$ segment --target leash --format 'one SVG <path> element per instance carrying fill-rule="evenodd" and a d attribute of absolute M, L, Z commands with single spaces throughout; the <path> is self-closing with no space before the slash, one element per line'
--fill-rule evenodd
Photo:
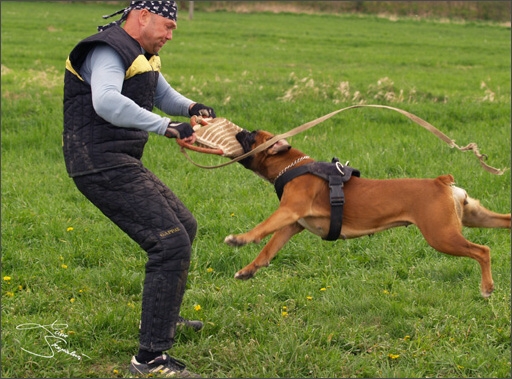
<path fill-rule="evenodd" d="M 239 161 L 264 150 L 271 146 L 279 140 L 291 137 L 309 129 L 330 118 L 344 111 L 357 108 L 379 108 L 393 110 L 407 117 L 415 123 L 421 126 L 449 145 L 449 147 L 456 148 L 461 151 L 473 151 L 474 155 L 477 157 L 482 168 L 492 174 L 498 175 L 502 175 L 506 169 L 498 169 L 488 165 L 483 161 L 488 158 L 485 154 L 481 154 L 476 143 L 470 143 L 466 146 L 460 147 L 451 139 L 428 122 L 413 114 L 404 110 L 390 106 L 365 104 L 366 105 L 355 105 L 339 109 L 297 127 L 285 133 L 275 136 L 263 144 L 258 146 L 254 149 L 231 160 L 222 164 L 211 166 L 207 166 L 201 165 L 193 161 L 185 151 L 186 148 L 198 151 L 194 146 L 178 141 L 181 147 L 181 151 L 189 161 L 198 167 L 205 169 L 211 169 L 223 167 Z"/>

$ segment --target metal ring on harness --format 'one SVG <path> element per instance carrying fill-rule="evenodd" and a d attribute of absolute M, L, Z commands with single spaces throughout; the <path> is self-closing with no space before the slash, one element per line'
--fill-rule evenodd
<path fill-rule="evenodd" d="M 335 165 L 337 169 L 341 174 L 343 176 L 345 175 L 343 171 L 342 170 L 343 166 L 344 167 L 339 161 L 335 163 Z"/>

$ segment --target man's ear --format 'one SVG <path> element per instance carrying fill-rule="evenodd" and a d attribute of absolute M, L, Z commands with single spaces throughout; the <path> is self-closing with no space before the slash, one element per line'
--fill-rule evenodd
<path fill-rule="evenodd" d="M 138 19 L 141 26 L 145 26 L 149 23 L 152 16 L 152 13 L 150 12 L 146 9 L 143 9 L 139 11 Z"/>
<path fill-rule="evenodd" d="M 269 148 L 268 149 L 267 151 L 269 155 L 274 155 L 282 152 L 287 151 L 291 148 L 291 145 L 285 140 L 287 139 L 282 139 L 280 140 L 279 140 Z"/>

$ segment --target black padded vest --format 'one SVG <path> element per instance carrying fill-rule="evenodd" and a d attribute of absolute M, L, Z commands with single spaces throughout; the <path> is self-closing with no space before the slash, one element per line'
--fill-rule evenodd
<path fill-rule="evenodd" d="M 148 139 L 148 132 L 138 129 L 118 127 L 111 124 L 96 114 L 92 104 L 91 88 L 79 75 L 80 69 L 91 49 L 100 44 L 107 44 L 116 50 L 122 58 L 125 68 L 126 74 L 121 93 L 131 99 L 140 106 L 151 111 L 154 105 L 154 96 L 157 84 L 160 67 L 160 61 L 157 55 L 147 57 L 142 53 L 142 49 L 139 43 L 118 26 L 113 27 L 82 40 L 71 52 L 66 63 L 66 68 L 64 82 L 64 116 L 63 149 L 67 172 L 71 177 L 90 174 L 113 168 L 129 165 L 140 165 L 144 147 Z"/>

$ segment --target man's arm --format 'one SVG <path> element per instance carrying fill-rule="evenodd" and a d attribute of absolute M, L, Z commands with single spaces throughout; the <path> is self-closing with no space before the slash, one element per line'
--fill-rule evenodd
<path fill-rule="evenodd" d="M 164 135 L 170 122 L 169 118 L 160 116 L 141 107 L 132 100 L 121 94 L 122 87 L 125 75 L 125 71 L 120 57 L 115 50 L 108 46 L 104 45 L 100 45 L 93 49 L 89 54 L 80 72 L 82 78 L 91 85 L 93 107 L 98 115 L 114 125 L 121 127 L 141 129 L 159 134 Z"/>
<path fill-rule="evenodd" d="M 189 109 L 195 102 L 187 98 L 174 89 L 166 80 L 160 72 L 155 97 L 155 105 L 157 108 L 170 115 L 188 117 L 190 117 Z"/>

